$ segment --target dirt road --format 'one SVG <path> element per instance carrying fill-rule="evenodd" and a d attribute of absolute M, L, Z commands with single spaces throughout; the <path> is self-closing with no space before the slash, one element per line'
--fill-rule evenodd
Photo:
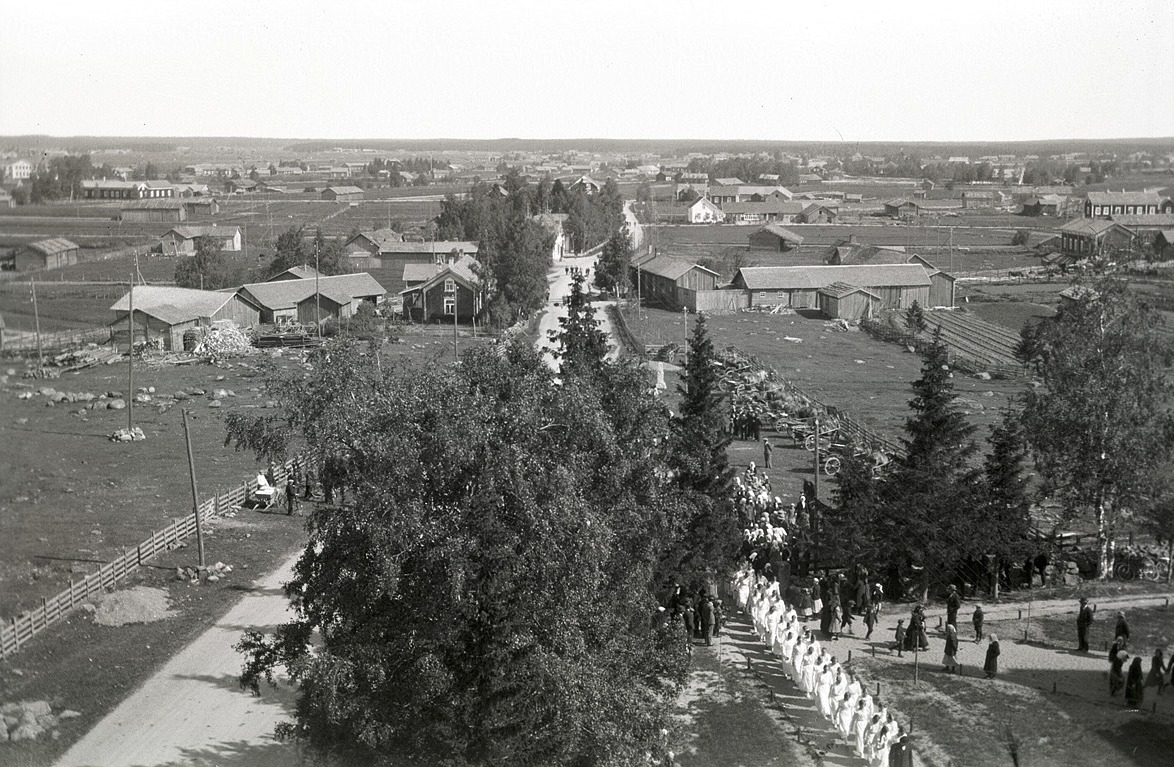
<path fill-rule="evenodd" d="M 274 726 L 279 720 L 292 718 L 294 691 L 289 687 L 263 687 L 260 698 L 239 689 L 237 679 L 243 659 L 233 648 L 246 629 L 269 631 L 292 617 L 288 604 L 280 585 L 291 578 L 295 555 L 276 570 L 258 580 L 240 602 L 101 721 L 57 762 L 57 767 L 130 767 L 134 765 L 249 765 L 253 767 L 276 767 L 297 761 L 295 746 L 277 742 L 273 736 Z"/>

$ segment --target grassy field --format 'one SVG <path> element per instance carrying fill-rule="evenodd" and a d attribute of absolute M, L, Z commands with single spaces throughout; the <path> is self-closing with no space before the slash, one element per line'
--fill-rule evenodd
<path fill-rule="evenodd" d="M 82 285 L 37 282 L 37 305 L 42 332 L 102 326 L 111 321 L 114 315 L 108 310 L 127 290 L 127 283 Z M 35 324 L 30 285 L 26 282 L 0 284 L 0 311 L 9 330 L 34 331 Z M 122 278 L 129 279 L 129 268 Z"/>
<path fill-rule="evenodd" d="M 894 344 L 883 343 L 860 331 L 834 332 L 830 322 L 797 314 L 775 315 L 748 312 L 707 317 L 709 332 L 716 349 L 734 346 L 756 357 L 823 402 L 845 410 L 864 423 L 889 436 L 900 436 L 908 411 L 907 402 L 912 395 L 910 383 L 920 377 L 921 358 Z M 953 382 L 973 423 L 980 427 L 979 439 L 986 435 L 986 427 L 998 421 L 1000 407 L 1022 388 L 1022 382 L 997 380 L 981 381 L 958 373 Z M 681 314 L 646 308 L 638 318 L 630 311 L 625 316 L 632 331 L 642 343 L 684 345 L 685 328 Z M 787 342 L 786 338 L 802 338 L 802 343 Z M 690 326 L 696 318 L 689 316 Z"/>

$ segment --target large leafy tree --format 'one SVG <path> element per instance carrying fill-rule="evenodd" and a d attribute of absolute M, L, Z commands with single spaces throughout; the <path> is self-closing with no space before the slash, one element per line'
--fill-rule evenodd
<path fill-rule="evenodd" d="M 631 238 L 625 227 L 621 227 L 610 237 L 601 252 L 595 272 L 595 284 L 600 290 L 614 293 L 618 295 L 626 289 L 629 283 L 629 269 L 634 251 Z"/>
<path fill-rule="evenodd" d="M 317 268 L 322 274 L 331 275 L 348 273 L 349 267 L 341 240 L 325 238 L 319 229 L 311 241 L 304 227 L 291 227 L 278 235 L 275 245 L 275 252 L 273 257 L 256 275 L 259 280 L 264 280 L 291 268 L 304 265 Z"/>
<path fill-rule="evenodd" d="M 332 345 L 314 353 L 314 373 L 271 373 L 267 394 L 284 403 L 283 413 L 236 414 L 228 420 L 229 440 L 264 456 L 278 457 L 299 444 L 310 444 L 349 483 L 348 506 L 317 509 L 308 522 L 310 538 L 286 591 L 294 599 L 296 618 L 269 637 L 249 633 L 241 643 L 247 659 L 241 682 L 254 687 L 281 663 L 301 690 L 294 721 L 279 730 L 322 754 L 365 764 L 398 764 L 402 758 L 454 765 L 629 765 L 655 749 L 684 672 L 684 638 L 649 621 L 656 608 L 652 590 L 658 554 L 676 530 L 664 492 L 663 442 L 668 423 L 638 368 L 612 365 L 598 383 L 557 386 L 533 349 L 516 343 L 466 352 L 458 366 L 378 369 L 349 345 Z"/>
<path fill-rule="evenodd" d="M 1174 388 L 1168 368 L 1174 356 L 1170 341 L 1159 332 L 1162 316 L 1118 279 L 1106 278 L 1080 292 L 1078 297 L 1062 306 L 1056 316 L 1038 324 L 1020 351 L 1042 379 L 1044 386 L 1025 395 L 1023 420 L 1044 489 L 1064 499 L 1072 515 L 1091 508 L 1097 528 L 1100 576 L 1108 576 L 1109 541 L 1124 519 L 1150 493 L 1174 447 L 1174 415 L 1170 409 Z"/>
<path fill-rule="evenodd" d="M 203 236 L 195 238 L 195 253 L 191 256 L 182 258 L 177 262 L 175 272 L 175 282 L 178 287 L 208 290 L 216 290 L 237 285 L 242 282 L 245 274 L 244 268 L 235 264 L 223 251 L 221 245 L 215 238 Z"/>

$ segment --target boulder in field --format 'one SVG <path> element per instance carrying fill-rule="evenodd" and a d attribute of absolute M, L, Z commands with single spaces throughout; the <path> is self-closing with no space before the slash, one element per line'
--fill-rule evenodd
<path fill-rule="evenodd" d="M 120 398 L 115 398 L 110 400 L 107 404 L 107 409 L 114 410 L 121 410 L 126 409 L 126 401 Z"/>

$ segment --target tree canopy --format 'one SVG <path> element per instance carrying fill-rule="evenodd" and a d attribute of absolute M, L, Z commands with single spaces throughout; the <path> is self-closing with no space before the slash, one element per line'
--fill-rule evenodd
<path fill-rule="evenodd" d="M 192 289 L 215 290 L 238 285 L 243 282 L 246 270 L 231 260 L 229 256 L 223 252 L 220 242 L 212 237 L 203 236 L 195 238 L 195 253 L 191 256 L 182 258 L 177 262 L 175 270 L 175 282 L 177 286 Z"/>
<path fill-rule="evenodd" d="M 657 606 L 652 594 L 659 554 L 678 528 L 664 482 L 665 408 L 647 393 L 646 373 L 633 365 L 606 365 L 601 378 L 557 386 L 534 349 L 520 343 L 468 350 L 456 366 L 377 366 L 352 345 L 333 343 L 312 353 L 313 371 L 270 372 L 267 394 L 283 403 L 282 412 L 232 414 L 228 419 L 228 441 L 272 458 L 306 443 L 348 483 L 347 506 L 318 508 L 308 520 L 309 540 L 286 591 L 294 599 L 296 617 L 270 637 L 248 633 L 239 646 L 247 655 L 241 683 L 255 687 L 281 663 L 301 690 L 294 720 L 279 729 L 319 752 L 368 764 L 390 764 L 403 757 L 452 765 L 630 765 L 656 749 L 685 669 L 685 638 L 654 620 Z"/>
<path fill-rule="evenodd" d="M 324 237 L 320 230 L 315 233 L 312 242 L 308 237 L 304 226 L 291 227 L 277 236 L 273 258 L 261 268 L 256 276 L 257 280 L 262 281 L 291 268 L 304 265 L 317 268 L 324 275 L 346 274 L 350 271 L 342 240 L 337 238 L 331 239 Z"/>
<path fill-rule="evenodd" d="M 634 252 L 631 238 L 625 226 L 611 235 L 601 252 L 595 271 L 595 284 L 600 290 L 613 293 L 618 295 L 626 290 L 629 283 L 629 269 Z"/>
<path fill-rule="evenodd" d="M 1062 498 L 1072 515 L 1091 508 L 1096 518 L 1102 575 L 1107 575 L 1108 541 L 1123 519 L 1152 492 L 1174 448 L 1174 385 L 1169 374 L 1174 348 L 1159 330 L 1163 322 L 1159 313 L 1118 278 L 1105 278 L 1081 291 L 1076 299 L 1062 305 L 1057 315 L 1026 331 L 1018 353 L 1033 365 L 1044 386 L 1026 393 L 1022 420 L 1045 491 Z"/>

